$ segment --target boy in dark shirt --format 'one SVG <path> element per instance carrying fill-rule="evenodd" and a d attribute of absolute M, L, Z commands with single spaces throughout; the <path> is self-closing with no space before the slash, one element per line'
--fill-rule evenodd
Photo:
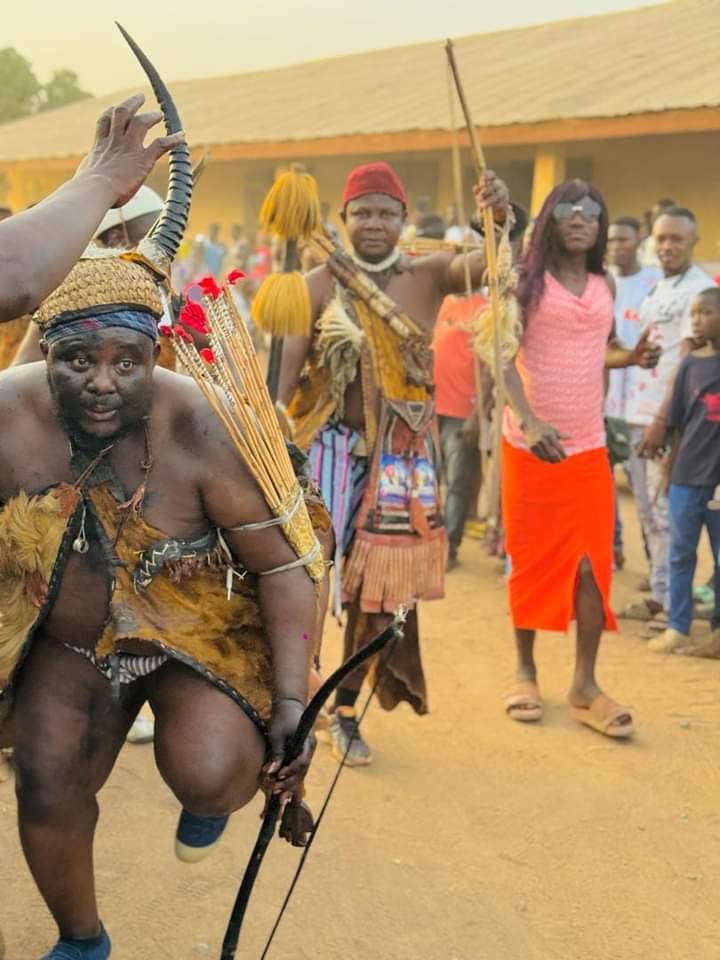
<path fill-rule="evenodd" d="M 720 656 L 720 577 L 718 563 L 720 548 L 720 513 L 710 507 L 715 489 L 720 482 L 720 288 L 712 287 L 699 294 L 692 304 L 693 337 L 704 345 L 690 353 L 679 367 L 668 417 L 668 427 L 673 439 L 669 463 L 669 501 L 671 525 L 670 548 L 670 604 L 668 629 L 647 645 L 656 652 L 679 652 L 705 656 Z M 692 643 L 690 633 L 693 614 L 693 581 L 697 560 L 697 549 L 703 526 L 708 530 L 714 561 L 715 608 L 710 642 L 699 646 Z"/>

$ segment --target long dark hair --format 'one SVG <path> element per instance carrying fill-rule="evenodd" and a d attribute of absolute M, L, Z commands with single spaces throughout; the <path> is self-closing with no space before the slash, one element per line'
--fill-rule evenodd
<path fill-rule="evenodd" d="M 518 299 L 526 314 L 537 304 L 544 290 L 544 274 L 553 255 L 556 251 L 556 226 L 553 216 L 554 207 L 561 202 L 577 202 L 587 195 L 601 205 L 598 234 L 595 244 L 587 253 L 587 268 L 589 272 L 604 275 L 604 260 L 607 242 L 609 217 L 604 198 L 594 186 L 582 180 L 576 179 L 563 182 L 554 188 L 546 199 L 534 224 L 529 245 L 521 261 L 519 270 Z"/>

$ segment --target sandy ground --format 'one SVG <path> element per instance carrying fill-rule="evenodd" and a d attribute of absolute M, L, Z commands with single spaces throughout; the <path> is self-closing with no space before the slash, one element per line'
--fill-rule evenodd
<path fill-rule="evenodd" d="M 720 957 L 720 917 L 717 880 L 720 866 L 720 750 L 720 663 L 651 654 L 633 629 L 606 638 L 601 657 L 601 679 L 608 691 L 627 702 L 636 713 L 638 733 L 634 743 L 615 743 L 573 723 L 563 702 L 572 661 L 572 640 L 555 636 L 540 638 L 541 683 L 549 705 L 543 725 L 519 725 L 504 718 L 500 698 L 513 666 L 504 588 L 497 564 L 470 541 L 462 547 L 462 566 L 449 577 L 448 600 L 426 606 L 422 623 L 433 713 L 421 720 L 402 708 L 390 715 L 372 706 L 365 727 L 376 758 L 371 769 L 345 772 L 270 957 L 315 960 L 709 960 Z M 220 849 L 205 863 L 191 869 L 174 861 L 171 844 L 178 806 L 155 772 L 151 747 L 126 746 L 103 794 L 96 853 L 98 892 L 118 960 L 193 960 L 218 957 L 225 922 L 258 825 L 258 803 L 234 818 Z M 0 783 L 0 923 L 6 942 L 6 960 L 36 960 L 54 940 L 54 930 L 24 864 L 15 833 L 12 782 Z M 238 957 L 256 960 L 288 883 L 299 853 L 277 841 L 270 851 L 249 912 Z M 630 598 L 643 570 L 635 523 L 628 519 L 629 568 L 616 578 L 616 606 Z M 334 769 L 327 748 L 320 747 L 309 781 L 309 799 L 317 807 Z M 328 667 L 338 660 L 338 634 L 332 628 L 325 651 Z"/>

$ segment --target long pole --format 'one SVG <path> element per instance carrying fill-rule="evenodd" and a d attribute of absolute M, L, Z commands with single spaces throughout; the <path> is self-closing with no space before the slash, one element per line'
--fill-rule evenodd
<path fill-rule="evenodd" d="M 506 395 L 501 344 L 500 313 L 500 300 L 493 214 L 491 208 L 484 208 L 483 213 L 487 282 L 494 329 L 494 370 L 496 393 L 496 405 L 495 470 L 499 471 L 502 437 L 502 429 Z M 487 170 L 485 159 L 472 118 L 456 62 L 453 43 L 449 38 L 445 46 L 448 61 L 468 132 L 477 179 Z M 498 483 L 493 490 L 493 502 L 491 506 L 491 516 L 499 514 L 500 487 Z"/>
<path fill-rule="evenodd" d="M 454 194 L 459 223 L 464 227 L 467 223 L 464 199 L 461 156 L 457 130 L 453 76 L 448 62 L 448 86 L 449 108 L 452 142 L 452 161 Z M 476 398 L 476 413 L 478 421 L 478 430 L 481 467 L 481 483 L 487 482 L 487 425 L 483 414 L 482 395 L 482 382 L 479 359 L 474 357 L 474 375 Z M 469 252 L 465 243 L 463 258 L 466 294 L 469 301 L 473 294 L 469 260 Z"/>

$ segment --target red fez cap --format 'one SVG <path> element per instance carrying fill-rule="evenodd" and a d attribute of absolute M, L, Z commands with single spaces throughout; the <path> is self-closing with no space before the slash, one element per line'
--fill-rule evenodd
<path fill-rule="evenodd" d="M 374 193 L 380 193 L 385 194 L 407 206 L 407 200 L 405 190 L 400 179 L 393 169 L 385 161 L 361 165 L 351 171 L 347 179 L 343 195 L 343 206 L 363 195 Z"/>

